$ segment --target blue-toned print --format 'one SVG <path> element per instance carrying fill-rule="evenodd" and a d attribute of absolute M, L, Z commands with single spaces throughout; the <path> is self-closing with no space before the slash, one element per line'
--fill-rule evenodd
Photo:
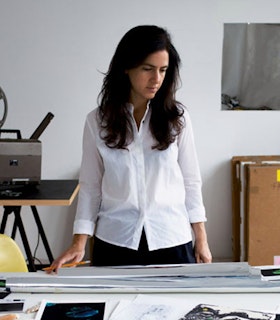
<path fill-rule="evenodd" d="M 70 311 L 66 312 L 66 316 L 71 318 L 78 319 L 82 318 L 85 319 L 89 317 L 92 317 L 98 314 L 100 312 L 97 310 L 93 309 L 89 307 L 72 307 Z"/>

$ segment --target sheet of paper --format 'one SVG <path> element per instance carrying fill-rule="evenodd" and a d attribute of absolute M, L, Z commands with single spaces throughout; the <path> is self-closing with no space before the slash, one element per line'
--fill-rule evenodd
<path fill-rule="evenodd" d="M 160 320 L 164 319 L 173 320 L 177 320 L 187 312 L 191 310 L 198 302 L 191 302 L 181 299 L 166 298 L 155 296 L 149 295 L 148 297 L 143 295 L 139 295 L 132 301 L 121 300 L 119 304 L 109 318 L 109 320 L 121 320 L 125 319 L 134 320 Z"/>
<path fill-rule="evenodd" d="M 71 301 L 53 301 L 43 300 L 37 313 L 35 320 L 53 320 L 57 319 L 62 320 L 76 319 L 97 320 L 103 320 L 105 311 L 105 302 L 85 302 L 77 301 L 79 302 Z"/>
<path fill-rule="evenodd" d="M 205 319 L 220 319 L 218 320 L 227 319 L 232 319 L 267 320 L 271 320 L 276 319 L 276 314 L 272 313 L 268 313 L 260 311 L 247 310 L 243 309 L 237 309 L 233 307 L 222 306 L 205 304 L 199 304 L 189 312 L 179 319 L 177 320 L 182 320 Z"/>

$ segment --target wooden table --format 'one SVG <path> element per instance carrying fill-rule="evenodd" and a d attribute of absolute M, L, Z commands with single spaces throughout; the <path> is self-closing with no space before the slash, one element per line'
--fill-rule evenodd
<path fill-rule="evenodd" d="M 36 206 L 70 206 L 77 195 L 79 190 L 78 180 L 41 180 L 40 184 L 35 186 L 25 186 L 21 188 L 8 188 L 3 191 L 3 185 L 0 191 L 0 203 L 4 208 L 4 212 L 0 228 L 0 233 L 4 233 L 8 218 L 9 215 L 13 213 L 15 217 L 13 228 L 11 236 L 14 240 L 17 228 L 18 228 L 20 233 L 28 261 L 29 267 L 29 271 L 36 271 L 36 269 L 23 223 L 21 215 L 21 206 L 30 206 L 42 240 L 50 263 L 53 261 L 53 256 L 42 224 L 37 210 Z"/>

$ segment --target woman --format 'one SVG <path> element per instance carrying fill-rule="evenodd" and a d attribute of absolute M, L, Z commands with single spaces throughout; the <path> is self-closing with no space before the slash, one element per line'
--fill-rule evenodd
<path fill-rule="evenodd" d="M 81 261 L 84 255 L 87 239 L 94 235 L 92 262 L 94 266 L 164 264 L 211 262 L 211 254 L 208 245 L 204 222 L 206 221 L 201 192 L 201 181 L 190 119 L 186 108 L 174 99 L 178 83 L 180 59 L 167 31 L 159 27 L 147 25 L 136 27 L 127 32 L 119 43 L 112 59 L 99 96 L 99 107 L 87 115 L 84 131 L 82 164 L 80 174 L 80 190 L 72 245 L 51 266 L 56 270 L 64 263 Z M 192 241 L 192 231 L 194 238 L 194 247 Z"/>

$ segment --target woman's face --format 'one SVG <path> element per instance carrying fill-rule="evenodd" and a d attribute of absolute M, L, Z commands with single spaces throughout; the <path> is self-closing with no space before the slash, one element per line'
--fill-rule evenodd
<path fill-rule="evenodd" d="M 126 72 L 130 80 L 131 85 L 130 98 L 130 102 L 136 107 L 141 104 L 145 104 L 156 95 L 157 92 L 160 88 L 164 80 L 169 61 L 169 53 L 165 50 L 161 50 L 163 51 L 158 51 L 147 56 L 147 57 L 142 64 L 134 68 L 127 70 Z"/>

